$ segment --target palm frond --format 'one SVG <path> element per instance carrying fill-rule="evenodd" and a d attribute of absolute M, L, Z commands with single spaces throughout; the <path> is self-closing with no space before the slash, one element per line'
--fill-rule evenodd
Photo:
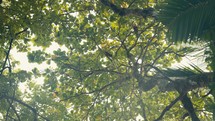
<path fill-rule="evenodd" d="M 210 40 L 215 39 L 215 35 L 212 33 L 215 33 L 215 0 L 165 0 L 165 3 L 162 4 L 158 7 L 160 11 L 158 16 L 160 21 L 168 28 L 169 32 L 169 39 L 173 41 L 181 41 L 188 42 L 192 40 L 205 40 L 209 41 Z"/>
<path fill-rule="evenodd" d="M 203 70 L 196 65 L 192 64 L 188 65 L 190 66 L 181 67 L 177 69 L 167 68 L 169 69 L 163 70 L 163 72 L 164 74 L 169 77 L 187 77 L 196 75 L 201 74 L 205 73 L 204 72 Z"/>

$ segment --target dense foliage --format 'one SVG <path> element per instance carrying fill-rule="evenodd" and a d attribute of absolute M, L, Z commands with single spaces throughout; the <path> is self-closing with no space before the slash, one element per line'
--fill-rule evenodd
<path fill-rule="evenodd" d="M 42 0 L 38 1 L 20 0 L 2 0 L 0 8 L 1 13 L 0 16 L 0 62 L 1 66 L 0 75 L 0 112 L 2 120 L 34 121 L 41 120 L 53 121 L 62 120 L 68 121 L 75 120 L 111 120 L 123 121 L 140 119 L 145 121 L 174 120 L 211 121 L 215 114 L 214 108 L 213 71 L 215 67 L 213 44 L 214 36 L 214 4 L 213 0 L 185 0 L 80 0 L 63 0 L 59 1 L 55 0 Z M 205 51 L 208 56 L 205 60 L 210 63 L 208 66 L 212 72 L 205 72 L 195 65 L 188 67 L 176 69 L 170 69 L 171 65 L 176 62 L 180 62 L 185 55 L 203 48 L 194 46 L 186 46 L 180 43 L 176 44 L 177 41 L 191 42 L 197 40 L 204 40 L 202 43 L 206 45 L 208 50 Z M 45 64 L 47 68 L 42 70 L 37 66 L 30 71 L 19 69 L 19 63 L 12 56 L 11 50 L 16 49 L 18 53 L 27 53 L 29 63 Z M 56 43 L 62 47 L 52 52 L 46 51 Z M 25 91 L 21 91 L 20 84 L 25 84 Z M 36 84 L 38 79 L 42 80 L 43 84 Z M 198 7 L 205 9 L 196 11 Z M 34 49 L 39 46 L 41 49 Z"/>

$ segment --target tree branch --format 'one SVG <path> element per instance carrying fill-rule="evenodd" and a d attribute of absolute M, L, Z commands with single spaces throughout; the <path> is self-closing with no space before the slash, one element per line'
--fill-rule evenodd
<path fill-rule="evenodd" d="M 8 99 L 10 99 L 17 102 L 22 105 L 30 109 L 34 114 L 34 121 L 37 121 L 37 110 L 32 107 L 29 105 L 20 100 L 17 99 L 13 97 L 7 96 L 3 96 L 3 98 Z"/>
<path fill-rule="evenodd" d="M 142 97 L 141 99 L 142 91 L 140 91 L 139 96 L 135 93 L 133 94 L 138 98 L 139 102 L 138 100 L 140 106 L 142 110 L 142 113 L 140 114 L 144 119 L 144 121 L 148 121 L 146 114 L 145 108 L 145 104 L 143 102 Z"/>
<path fill-rule="evenodd" d="M 183 121 L 188 115 L 189 117 L 189 113 L 185 113 L 181 118 L 181 120 L 179 121 Z"/>
<path fill-rule="evenodd" d="M 157 61 L 159 59 L 163 56 L 164 56 L 167 49 L 171 47 L 170 46 L 174 43 L 171 43 L 165 48 L 164 49 L 154 60 L 151 65 L 154 66 L 154 65 Z M 145 70 L 148 72 L 150 69 Z"/>
<path fill-rule="evenodd" d="M 188 112 L 192 120 L 193 121 L 200 121 L 200 120 L 197 116 L 194 109 L 193 105 L 190 99 L 187 95 L 187 93 L 182 97 L 181 101 L 184 107 Z"/>
<path fill-rule="evenodd" d="M 38 116 L 39 116 L 45 120 L 48 121 L 50 120 L 46 118 L 47 117 L 42 116 L 39 114 L 38 114 L 37 110 L 24 102 L 15 98 L 16 97 L 5 96 L 1 96 L 0 99 L 5 99 L 3 98 L 8 99 L 9 99 L 14 101 L 26 107 L 32 111 L 34 115 L 34 120 L 32 121 L 38 121 Z"/>
<path fill-rule="evenodd" d="M 97 98 L 98 99 L 100 93 L 99 91 L 94 99 L 92 104 L 88 109 L 87 113 L 83 119 L 83 121 L 86 117 L 86 121 L 90 112 L 91 109 L 92 111 L 92 109 L 96 103 Z"/>
<path fill-rule="evenodd" d="M 118 83 L 129 79 L 130 78 L 132 77 L 128 76 L 124 77 L 126 78 L 121 78 L 117 80 L 111 82 L 98 89 L 92 90 L 94 91 L 86 92 L 82 92 L 73 96 L 71 96 L 67 98 L 61 100 L 59 101 L 64 101 L 69 99 L 73 97 L 78 97 L 78 96 L 91 94 L 96 92 L 100 92 L 110 86 L 116 83 Z"/>
<path fill-rule="evenodd" d="M 103 5 L 110 7 L 110 9 L 114 11 L 114 13 L 115 13 L 121 16 L 126 16 L 131 15 L 142 16 L 144 18 L 150 17 L 154 17 L 154 18 L 156 17 L 154 11 L 154 9 L 150 7 L 142 9 L 136 9 L 122 8 L 118 7 L 112 3 L 107 0 L 100 0 Z"/>
<path fill-rule="evenodd" d="M 23 29 L 22 31 L 15 33 L 15 37 L 13 39 L 13 36 L 10 40 L 9 44 L 9 48 L 7 52 L 6 53 L 6 57 L 4 62 L 2 66 L 2 70 L 1 68 L 0 73 L 1 76 L 3 72 L 6 68 L 5 69 L 6 64 L 9 59 L 10 51 L 11 51 L 13 42 L 16 37 L 20 34 L 27 31 L 28 28 Z M 8 67 L 9 71 L 11 70 L 11 67 Z"/>
<path fill-rule="evenodd" d="M 172 107 L 173 106 L 180 100 L 181 100 L 184 95 L 182 94 L 181 94 L 167 106 L 166 107 L 162 112 L 158 118 L 153 121 L 160 121 L 163 117 L 167 111 L 169 111 Z"/>
<path fill-rule="evenodd" d="M 16 110 L 14 106 L 12 104 L 11 107 L 15 114 L 18 120 L 19 121 L 21 121 L 21 119 Z"/>

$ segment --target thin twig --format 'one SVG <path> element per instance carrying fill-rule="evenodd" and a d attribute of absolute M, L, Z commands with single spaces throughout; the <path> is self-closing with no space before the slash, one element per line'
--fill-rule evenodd
<path fill-rule="evenodd" d="M 114 85 L 115 83 L 119 83 L 123 81 L 127 80 L 132 77 L 129 76 L 127 76 L 121 79 L 118 79 L 109 83 L 98 89 L 92 90 L 94 91 L 86 92 L 82 92 L 73 96 L 71 96 L 67 98 L 61 100 L 59 101 L 64 101 L 74 97 L 78 97 L 78 96 L 91 94 L 96 92 L 100 92 L 107 88 L 108 87 Z"/>
<path fill-rule="evenodd" d="M 89 108 L 86 115 L 83 119 L 87 118 L 85 119 L 87 120 L 89 114 L 91 109 L 93 108 L 96 103 L 97 98 L 98 99 L 100 93 L 99 91 L 94 99 L 93 103 Z"/>
<path fill-rule="evenodd" d="M 134 0 L 129 4 L 128 8 L 130 8 L 136 0 Z"/>

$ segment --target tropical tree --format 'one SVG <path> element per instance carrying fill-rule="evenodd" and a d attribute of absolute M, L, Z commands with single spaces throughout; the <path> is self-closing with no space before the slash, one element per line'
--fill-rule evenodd
<path fill-rule="evenodd" d="M 45 120 L 135 120 L 138 118 L 145 120 L 187 120 L 192 119 L 193 121 L 204 120 L 211 120 L 211 115 L 210 110 L 205 110 L 206 104 L 212 100 L 212 97 L 207 95 L 209 91 L 208 86 L 213 82 L 211 77 L 213 73 L 206 73 L 194 65 L 193 70 L 189 68 L 183 68 L 176 70 L 168 69 L 174 62 L 178 62 L 189 53 L 197 49 L 193 47 L 176 46 L 174 42 L 166 41 L 167 30 L 164 25 L 157 21 L 158 17 L 154 8 L 158 3 L 152 0 L 128 0 L 124 1 L 118 0 L 95 0 L 79 1 L 75 0 L 71 1 L 42 0 L 40 1 L 16 0 L 8 1 L 1 1 L 0 14 L 1 27 L 0 36 L 1 41 L 0 50 L 6 53 L 1 53 L 0 59 L 2 65 L 0 78 L 2 87 L 0 91 L 0 112 L 4 120 L 28 120 L 30 121 Z M 26 52 L 30 63 L 57 65 L 40 71 L 37 67 L 31 71 L 16 69 L 13 67 L 18 67 L 18 63 L 10 54 L 12 48 L 16 48 L 19 52 Z M 58 43 L 63 48 L 50 52 L 45 51 L 54 43 Z M 23 94 L 19 89 L 19 83 L 26 83 L 28 89 Z M 43 78 L 43 85 L 37 85 L 33 78 Z M 31 49 L 36 46 L 43 47 L 39 50 Z"/>
<path fill-rule="evenodd" d="M 183 42 L 198 42 L 203 41 L 207 43 L 206 49 L 204 53 L 208 55 L 209 56 L 205 59 L 210 63 L 209 66 L 213 71 L 214 73 L 215 67 L 215 43 L 214 45 L 215 37 L 215 5 L 215 1 L 213 0 L 166 0 L 166 3 L 162 4 L 160 7 L 159 20 L 168 28 L 169 34 L 169 39 L 170 41 Z M 213 100 L 211 110 L 213 110 L 213 116 L 215 120 L 215 113 L 214 102 Z M 210 86 L 211 90 L 215 89 L 214 83 Z M 215 96 L 215 93 L 210 93 L 214 96 Z M 214 78 L 215 74 L 215 72 L 213 76 Z"/>

